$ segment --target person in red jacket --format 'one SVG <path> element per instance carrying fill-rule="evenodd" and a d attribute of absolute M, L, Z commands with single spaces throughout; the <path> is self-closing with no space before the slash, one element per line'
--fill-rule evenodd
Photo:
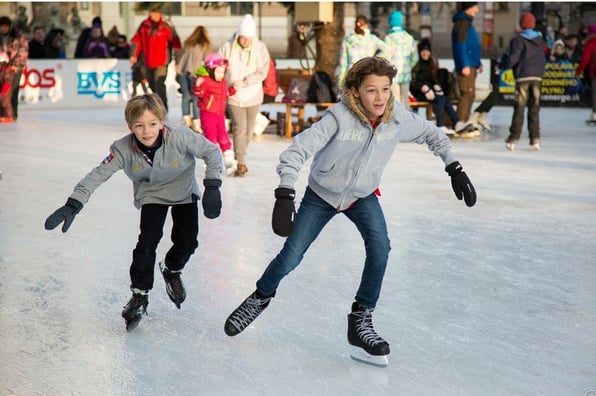
<path fill-rule="evenodd" d="M 228 97 L 235 95 L 235 89 L 228 86 L 224 77 L 229 63 L 225 57 L 218 53 L 212 53 L 205 59 L 205 64 L 199 67 L 196 73 L 197 75 L 193 89 L 193 93 L 198 99 L 198 105 L 200 109 L 200 120 L 204 136 L 214 144 L 218 144 L 223 154 L 224 162 L 226 168 L 226 172 L 229 176 L 237 170 L 237 162 L 234 157 L 234 152 L 231 150 L 232 146 L 225 123 L 225 114 Z"/>
<path fill-rule="evenodd" d="M 592 24 L 588 26 L 588 33 L 587 40 L 584 46 L 582 56 L 579 64 L 576 70 L 576 75 L 580 75 L 584 72 L 584 81 L 588 81 L 591 82 L 592 92 L 592 112 L 589 118 L 585 122 L 592 124 L 596 124 L 596 24 Z"/>
<path fill-rule="evenodd" d="M 151 90 L 157 94 L 168 110 L 167 96 L 165 82 L 167 75 L 167 69 L 170 62 L 170 47 L 176 51 L 181 49 L 181 43 L 179 38 L 172 26 L 162 19 L 162 12 L 160 7 L 153 7 L 150 12 L 149 17 L 142 22 L 137 31 L 131 40 L 132 47 L 130 61 L 132 65 L 136 64 L 139 56 L 142 53 L 146 68 L 147 78 Z"/>

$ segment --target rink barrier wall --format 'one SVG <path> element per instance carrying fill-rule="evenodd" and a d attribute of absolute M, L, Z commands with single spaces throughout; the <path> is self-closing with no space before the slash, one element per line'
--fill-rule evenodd
<path fill-rule="evenodd" d="M 132 95 L 132 75 L 130 61 L 121 59 L 111 58 L 109 59 L 63 59 L 29 60 L 28 66 L 24 69 L 21 79 L 19 95 L 19 111 L 47 109 L 100 108 L 122 108 Z M 177 91 L 178 85 L 175 80 L 175 71 L 173 62 L 169 64 L 166 84 L 169 106 L 180 106 L 180 96 Z"/>

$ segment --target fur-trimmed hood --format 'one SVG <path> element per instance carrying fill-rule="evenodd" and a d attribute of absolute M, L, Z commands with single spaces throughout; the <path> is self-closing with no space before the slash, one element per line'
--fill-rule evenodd
<path fill-rule="evenodd" d="M 342 100 L 346 105 L 359 119 L 365 123 L 370 124 L 371 120 L 367 117 L 366 113 L 359 100 L 355 98 L 351 90 L 346 88 L 343 93 Z M 387 123 L 391 120 L 394 106 L 394 99 L 393 94 L 391 94 L 380 121 L 383 123 Z"/>

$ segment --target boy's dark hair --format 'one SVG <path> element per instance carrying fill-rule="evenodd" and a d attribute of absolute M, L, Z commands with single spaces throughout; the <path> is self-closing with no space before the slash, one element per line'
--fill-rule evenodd
<path fill-rule="evenodd" d="M 150 93 L 148 94 L 135 96 L 128 101 L 125 108 L 125 119 L 128 125 L 132 124 L 133 122 L 141 117 L 145 111 L 149 111 L 157 117 L 160 121 L 164 121 L 167 113 L 167 111 L 160 97 L 155 93 Z"/>
<path fill-rule="evenodd" d="M 369 75 L 385 76 L 389 77 L 391 84 L 397 73 L 397 69 L 387 59 L 377 56 L 373 57 L 366 57 L 361 59 L 354 64 L 352 66 L 348 71 L 345 78 L 344 89 L 348 90 L 352 88 L 358 89 L 365 77 Z"/>

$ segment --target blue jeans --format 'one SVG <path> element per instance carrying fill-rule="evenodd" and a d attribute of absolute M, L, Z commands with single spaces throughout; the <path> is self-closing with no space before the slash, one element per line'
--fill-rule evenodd
<path fill-rule="evenodd" d="M 190 115 L 191 111 L 193 119 L 199 119 L 198 99 L 192 92 L 196 77 L 189 74 L 176 74 L 176 81 L 179 83 L 182 96 L 181 102 L 182 106 L 182 116 Z"/>
<path fill-rule="evenodd" d="M 437 127 L 446 126 L 445 113 L 446 112 L 452 122 L 453 126 L 460 120 L 451 103 L 448 97 L 444 95 L 436 95 L 435 99 L 432 103 L 433 109 L 437 119 L 436 123 Z"/>
<path fill-rule="evenodd" d="M 257 291 L 263 295 L 270 295 L 274 293 L 282 279 L 299 265 L 306 251 L 319 234 L 325 225 L 338 213 L 343 213 L 355 224 L 364 241 L 366 257 L 360 283 L 355 300 L 365 307 L 374 308 L 378 300 L 386 268 L 390 246 L 385 219 L 376 195 L 372 194 L 359 200 L 347 210 L 340 212 L 317 196 L 311 189 L 307 188 L 296 216 L 293 231 L 286 241 L 281 251 L 270 263 L 261 277 L 257 282 Z"/>

